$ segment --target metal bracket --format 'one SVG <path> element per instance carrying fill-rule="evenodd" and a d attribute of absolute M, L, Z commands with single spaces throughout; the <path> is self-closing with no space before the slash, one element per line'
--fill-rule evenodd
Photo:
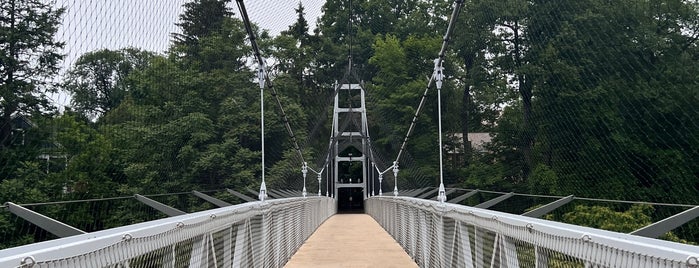
<path fill-rule="evenodd" d="M 241 199 L 246 202 L 252 202 L 256 201 L 256 200 L 252 198 L 234 190 L 230 189 L 226 189 L 229 193 Z"/>
<path fill-rule="evenodd" d="M 443 79 L 444 77 L 443 72 L 444 68 L 442 64 L 442 61 L 438 58 L 434 60 L 434 71 L 433 76 L 435 80 L 435 84 L 438 90 L 442 88 Z"/>
<path fill-rule="evenodd" d="M 417 198 L 424 199 L 425 199 L 437 192 L 439 189 L 437 188 L 435 188 L 422 194 L 418 196 L 417 197 Z"/>
<path fill-rule="evenodd" d="M 270 197 L 271 196 L 276 199 L 286 198 L 286 195 L 284 194 L 279 193 L 278 190 L 274 189 L 275 190 L 268 190 L 267 193 Z"/>
<path fill-rule="evenodd" d="M 198 191 L 192 191 L 192 193 L 196 196 L 201 198 L 219 207 L 223 207 L 230 206 L 233 204 L 231 204 L 221 200 L 205 194 Z"/>
<path fill-rule="evenodd" d="M 415 189 L 408 191 L 405 192 L 401 195 L 403 196 L 414 197 L 420 194 L 429 188 L 417 188 L 419 189 Z"/>
<path fill-rule="evenodd" d="M 656 238 L 686 223 L 698 217 L 699 217 L 699 205 L 665 219 L 631 232 L 630 234 L 652 238 Z"/>
<path fill-rule="evenodd" d="M 451 200 L 447 201 L 448 203 L 452 203 L 457 204 L 460 202 L 469 198 L 480 192 L 478 189 L 477 189 L 461 195 Z"/>
<path fill-rule="evenodd" d="M 266 68 L 265 64 L 261 62 L 258 67 L 258 82 L 261 89 L 264 89 L 265 85 L 266 77 Z"/>
<path fill-rule="evenodd" d="M 61 222 L 20 206 L 11 202 L 4 203 L 10 212 L 27 221 L 59 237 L 65 237 L 87 233 L 74 227 L 73 227 Z"/>
<path fill-rule="evenodd" d="M 552 202 L 542 206 L 530 211 L 523 213 L 522 216 L 526 216 L 535 218 L 539 218 L 570 202 L 574 200 L 574 195 L 570 195 Z"/>
<path fill-rule="evenodd" d="M 492 207 L 493 206 L 515 195 L 511 192 L 506 194 L 505 194 L 490 200 L 484 202 L 475 206 L 477 208 L 483 208 L 483 209 Z"/>
<path fill-rule="evenodd" d="M 184 215 L 188 213 L 186 213 L 182 211 L 164 204 L 154 200 L 138 194 L 134 195 L 134 197 L 139 201 L 171 217 L 174 216 Z"/>

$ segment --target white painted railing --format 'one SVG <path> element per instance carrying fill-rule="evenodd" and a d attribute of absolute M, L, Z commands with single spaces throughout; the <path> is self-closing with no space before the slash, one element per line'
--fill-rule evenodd
<path fill-rule="evenodd" d="M 402 197 L 373 197 L 368 199 L 366 205 L 367 213 L 374 217 L 402 246 L 421 267 L 621 267 L 684 267 L 695 268 L 699 267 L 699 247 L 637 236 L 583 227 L 494 211 L 421 199 Z"/>
<path fill-rule="evenodd" d="M 28 245 L 0 251 L 0 267 L 260 267 L 282 267 L 288 260 L 321 223 L 336 212 L 336 203 L 334 199 L 323 197 L 307 197 L 270 200 L 263 202 L 253 202 L 153 221 Z"/>

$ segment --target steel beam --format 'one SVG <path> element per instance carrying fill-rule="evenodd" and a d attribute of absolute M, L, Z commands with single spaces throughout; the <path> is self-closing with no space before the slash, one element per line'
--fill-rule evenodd
<path fill-rule="evenodd" d="M 226 202 L 221 200 L 205 194 L 198 191 L 192 191 L 192 193 L 196 196 L 201 198 L 219 207 L 222 207 L 231 206 L 232 204 Z"/>
<path fill-rule="evenodd" d="M 416 189 L 404 189 L 400 191 L 399 196 L 401 196 L 412 197 L 411 193 L 415 192 Z"/>
<path fill-rule="evenodd" d="M 482 208 L 484 209 L 489 208 L 515 195 L 511 192 L 500 196 L 484 202 L 475 206 L 477 208 Z"/>
<path fill-rule="evenodd" d="M 252 198 L 234 190 L 230 189 L 226 189 L 229 193 L 241 199 L 246 202 L 252 202 L 257 201 L 256 199 Z"/>
<path fill-rule="evenodd" d="M 422 188 L 411 191 L 408 195 L 408 196 L 413 197 L 415 197 L 422 193 L 428 189 L 427 187 L 423 188 Z"/>
<path fill-rule="evenodd" d="M 435 188 L 431 190 L 422 194 L 416 198 L 425 199 L 438 192 L 439 188 Z"/>
<path fill-rule="evenodd" d="M 73 227 L 61 222 L 20 206 L 11 202 L 4 203 L 10 212 L 27 221 L 59 237 L 65 237 L 87 233 L 74 227 Z"/>
<path fill-rule="evenodd" d="M 530 211 L 523 213 L 522 216 L 526 216 L 530 217 L 539 218 L 570 202 L 574 200 L 574 195 L 570 195 L 552 202 L 542 206 Z"/>
<path fill-rule="evenodd" d="M 144 196 L 137 194 L 134 197 L 139 201 L 165 214 L 171 217 L 174 216 L 178 216 L 187 214 L 187 213 L 154 200 Z"/>
<path fill-rule="evenodd" d="M 479 193 L 479 190 L 477 189 L 461 195 L 453 199 L 447 201 L 448 203 L 452 203 L 457 204 L 462 201 L 467 199 L 473 196 L 478 193 Z"/>
<path fill-rule="evenodd" d="M 652 238 L 656 238 L 698 217 L 699 217 L 699 206 L 691 208 L 665 219 L 639 229 L 632 232 L 629 234 Z"/>
<path fill-rule="evenodd" d="M 257 191 L 252 190 L 248 188 L 246 188 L 246 192 L 247 191 L 255 196 L 258 196 L 259 194 L 259 192 Z"/>
<path fill-rule="evenodd" d="M 284 196 L 288 198 L 293 197 L 298 197 L 302 196 L 302 192 L 300 191 L 286 190 L 279 190 L 279 193 L 283 194 Z"/>
<path fill-rule="evenodd" d="M 410 190 L 405 192 L 400 195 L 410 197 L 415 197 L 417 192 L 418 193 L 419 193 L 421 189 L 412 189 Z"/>
<path fill-rule="evenodd" d="M 277 190 L 273 189 L 268 189 L 267 191 L 268 195 L 269 195 L 276 199 L 285 198 L 282 194 L 277 192 Z"/>

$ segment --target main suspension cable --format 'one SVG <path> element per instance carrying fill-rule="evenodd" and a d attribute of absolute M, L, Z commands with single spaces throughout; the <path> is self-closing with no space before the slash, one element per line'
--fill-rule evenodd
<path fill-rule="evenodd" d="M 274 98 L 281 114 L 282 119 L 289 136 L 292 140 L 294 148 L 299 157 L 302 162 L 306 162 L 304 158 L 296 137 L 290 125 L 290 121 L 279 98 L 278 94 L 266 69 L 265 59 L 262 56 L 256 40 L 256 36 L 252 28 L 243 0 L 236 0 L 239 9 L 247 32 L 250 40 L 254 55 L 260 69 L 262 70 L 264 82 L 271 91 L 271 94 Z"/>
<path fill-rule="evenodd" d="M 442 136 L 441 117 L 441 89 L 443 76 L 443 70 L 442 66 L 449 41 L 462 6 L 463 4 L 463 0 L 455 0 L 454 6 L 445 35 L 444 34 L 442 45 L 438 57 L 434 62 L 435 65 L 433 75 L 430 77 L 417 109 L 416 110 L 413 118 L 401 146 L 395 161 L 393 163 L 393 169 L 395 182 L 394 191 L 394 195 L 398 196 L 397 182 L 398 164 L 411 134 L 414 130 L 418 117 L 425 103 L 426 98 L 430 88 L 434 81 L 438 90 L 439 138 L 439 170 L 440 176 L 439 201 L 442 202 L 446 201 L 446 197 L 443 182 Z"/>
<path fill-rule="evenodd" d="M 256 41 L 256 36 L 254 32 L 243 0 L 236 0 L 237 5 L 252 47 L 255 58 L 258 64 L 258 78 L 260 86 L 261 127 L 261 155 L 262 161 L 261 174 L 261 184 L 259 194 L 259 199 L 263 202 L 267 195 L 267 192 L 265 182 L 265 162 L 264 153 L 265 149 L 264 144 L 264 91 L 265 83 L 271 91 L 271 94 L 274 98 L 281 114 L 282 120 L 290 138 L 291 138 L 295 150 L 303 165 L 302 170 L 306 170 L 307 165 L 295 135 L 290 125 L 290 122 L 267 71 L 265 61 L 260 52 L 259 46 Z M 305 172 L 304 175 L 304 188 L 303 192 L 305 197 Z"/>
<path fill-rule="evenodd" d="M 435 79 L 435 77 L 431 76 L 427 84 L 427 86 L 422 96 L 417 109 L 411 122 L 410 126 L 400 147 L 399 153 L 396 158 L 396 162 L 399 162 L 405 148 L 408 140 L 413 131 L 417 121 L 417 119 L 424 105 L 427 95 L 427 94 Z M 454 26 L 456 19 L 459 15 L 463 0 L 456 0 L 455 4 L 447 30 L 447 31 L 443 39 L 442 45 L 437 59 L 436 66 L 437 64 L 441 65 L 444 59 L 450 36 L 453 31 Z"/>

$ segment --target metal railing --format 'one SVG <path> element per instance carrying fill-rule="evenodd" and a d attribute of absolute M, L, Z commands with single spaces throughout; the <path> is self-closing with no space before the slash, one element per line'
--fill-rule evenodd
<path fill-rule="evenodd" d="M 383 226 L 421 267 L 623 267 L 699 267 L 699 247 L 637 236 L 549 221 L 523 216 L 464 206 L 408 197 L 372 197 L 366 201 L 366 211 Z"/>
<path fill-rule="evenodd" d="M 0 251 L 0 267 L 200 267 L 282 267 L 318 226 L 335 213 L 337 205 L 335 199 L 324 197 L 307 197 L 270 200 L 263 202 L 253 202 L 158 220 L 33 244 Z"/>

